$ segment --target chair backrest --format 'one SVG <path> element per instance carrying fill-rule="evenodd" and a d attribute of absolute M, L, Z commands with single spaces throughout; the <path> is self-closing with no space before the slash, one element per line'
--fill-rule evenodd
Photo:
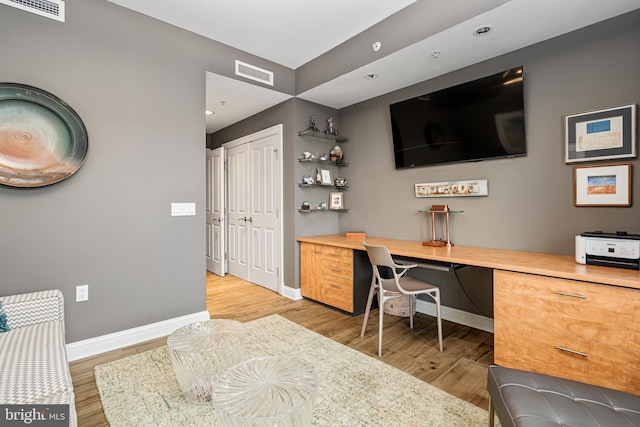
<path fill-rule="evenodd" d="M 388 249 L 386 246 L 381 246 L 369 245 L 365 242 L 363 242 L 363 245 L 367 251 L 368 256 L 371 263 L 373 267 L 380 266 L 387 267 L 393 270 L 396 266 L 396 263 L 394 262 Z"/>

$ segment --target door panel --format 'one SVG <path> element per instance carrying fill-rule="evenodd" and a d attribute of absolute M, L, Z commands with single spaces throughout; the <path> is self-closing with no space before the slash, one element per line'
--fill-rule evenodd
<path fill-rule="evenodd" d="M 214 150 L 207 150 L 206 185 L 206 262 L 207 270 L 224 277 L 225 271 L 224 255 L 225 251 L 224 203 L 225 195 L 224 152 L 224 148 L 221 147 Z"/>
<path fill-rule="evenodd" d="M 252 260 L 249 272 L 250 280 L 277 292 L 278 284 L 278 266 L 280 249 L 278 239 L 274 238 L 278 233 L 279 220 L 278 215 L 280 179 L 278 171 L 278 146 L 279 142 L 277 134 L 272 134 L 251 142 L 250 153 L 251 187 L 250 226 L 252 230 Z"/>
<path fill-rule="evenodd" d="M 248 182 L 247 145 L 243 144 L 227 150 L 228 206 L 228 272 L 245 280 L 249 280 L 248 269 L 248 264 L 247 241 L 249 236 L 247 228 L 248 220 L 247 204 Z"/>

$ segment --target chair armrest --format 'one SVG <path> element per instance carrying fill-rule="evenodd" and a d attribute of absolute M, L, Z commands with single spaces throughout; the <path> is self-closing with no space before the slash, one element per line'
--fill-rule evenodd
<path fill-rule="evenodd" d="M 64 321 L 64 299 L 61 290 L 46 290 L 37 292 L 0 297 L 5 312 L 7 317 L 7 324 L 12 329 L 27 327 L 35 324 L 53 321 Z"/>

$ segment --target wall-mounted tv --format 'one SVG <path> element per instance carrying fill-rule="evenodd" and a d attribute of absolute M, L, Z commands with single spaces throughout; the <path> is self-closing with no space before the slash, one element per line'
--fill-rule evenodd
<path fill-rule="evenodd" d="M 526 139 L 524 105 L 524 74 L 521 66 L 465 83 L 392 104 L 389 106 L 390 113 L 395 162 L 396 169 L 456 162 L 477 161 L 486 159 L 526 155 Z"/>

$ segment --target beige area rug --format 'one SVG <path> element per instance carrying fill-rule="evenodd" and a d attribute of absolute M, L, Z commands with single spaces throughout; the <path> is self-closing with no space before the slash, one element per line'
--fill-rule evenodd
<path fill-rule="evenodd" d="M 312 426 L 356 426 L 405 427 L 418 426 L 467 427 L 487 425 L 488 412 L 457 398 L 402 371 L 305 328 L 278 315 L 273 315 L 246 323 L 245 359 L 270 355 L 283 355 L 295 357 L 312 366 L 320 378 Z M 214 406 L 190 404 L 183 398 L 174 374 L 167 348 L 162 347 L 95 367 L 96 382 L 108 422 L 113 427 L 128 426 L 218 426 Z"/>

